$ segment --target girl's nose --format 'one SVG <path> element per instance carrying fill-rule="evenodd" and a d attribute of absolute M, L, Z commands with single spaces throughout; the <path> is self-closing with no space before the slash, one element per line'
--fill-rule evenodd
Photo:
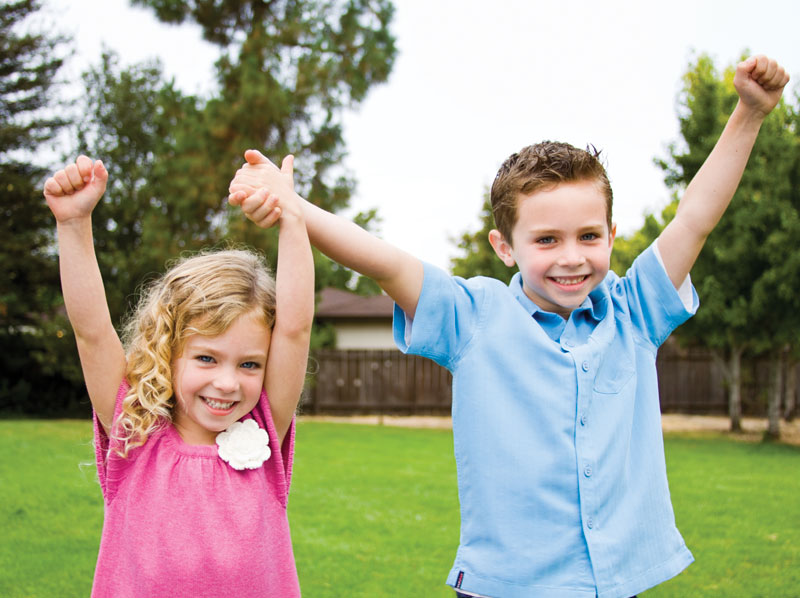
<path fill-rule="evenodd" d="M 236 391 L 238 388 L 238 379 L 234 373 L 226 369 L 218 373 L 218 375 L 214 378 L 213 384 L 215 388 L 224 393 L 230 393 Z"/>

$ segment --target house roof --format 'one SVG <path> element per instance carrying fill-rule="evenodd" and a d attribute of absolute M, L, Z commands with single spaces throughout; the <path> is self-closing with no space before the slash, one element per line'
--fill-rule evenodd
<path fill-rule="evenodd" d="M 320 298 L 315 311 L 315 316 L 325 318 L 373 318 L 392 318 L 394 301 L 388 295 L 363 296 L 344 290 L 329 287 L 324 289 L 320 293 Z"/>

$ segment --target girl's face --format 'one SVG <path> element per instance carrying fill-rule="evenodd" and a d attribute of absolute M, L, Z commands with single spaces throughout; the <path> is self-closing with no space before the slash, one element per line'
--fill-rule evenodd
<path fill-rule="evenodd" d="M 253 312 L 240 317 L 223 333 L 217 336 L 190 335 L 186 340 L 183 353 L 173 361 L 173 388 L 177 401 L 173 422 L 180 435 L 187 444 L 214 444 L 216 435 L 248 413 L 257 405 L 263 387 L 271 333 L 257 313 Z"/>

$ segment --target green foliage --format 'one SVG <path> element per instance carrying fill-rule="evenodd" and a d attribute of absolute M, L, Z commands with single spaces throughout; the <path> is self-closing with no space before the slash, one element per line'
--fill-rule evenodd
<path fill-rule="evenodd" d="M 296 154 L 296 188 L 301 195 L 330 212 L 346 207 L 355 183 L 341 165 L 344 155 L 342 112 L 360 103 L 373 85 L 387 80 L 396 55 L 395 41 L 388 28 L 395 10 L 389 0 L 350 0 L 342 3 L 319 0 L 278 0 L 266 3 L 258 0 L 235 0 L 223 3 L 210 0 L 179 2 L 172 0 L 134 0 L 134 4 L 150 7 L 161 20 L 171 23 L 195 22 L 201 26 L 205 38 L 224 49 L 217 66 L 218 96 L 210 99 L 204 108 L 209 134 L 202 149 L 219 191 L 224 192 L 236 167 L 241 163 L 244 149 L 260 148 L 277 162 L 289 152 Z M 242 221 L 235 215 L 229 235 L 260 247 L 273 243 L 268 234 L 257 230 L 243 231 Z"/>
<path fill-rule="evenodd" d="M 447 431 L 303 422 L 299 423 L 289 511 L 295 555 L 303 594 L 317 598 L 351 597 L 384 596 L 401 587 L 400 596 L 453 596 L 444 582 L 458 544 L 459 514 L 451 432 Z M 761 596 L 770 598 L 795 596 L 800 579 L 800 528 L 795 524 L 800 518 L 800 478 L 785 474 L 798 470 L 800 449 L 778 444 L 751 444 L 717 436 L 693 437 L 668 434 L 664 439 L 671 494 L 678 526 L 698 560 L 679 576 L 644 594 L 655 597 Z M 0 480 L 0 515 L 5 541 L 0 544 L 0 593 L 4 598 L 86 596 L 90 588 L 102 526 L 102 500 L 93 465 L 90 422 L 0 421 Z"/>
<path fill-rule="evenodd" d="M 710 236 L 692 271 L 692 277 L 702 301 L 699 313 L 679 330 L 682 340 L 704 344 L 726 355 L 745 346 L 762 351 L 789 341 L 787 333 L 797 329 L 797 294 L 780 288 L 787 273 L 785 263 L 793 259 L 794 248 L 788 238 L 797 239 L 797 198 L 792 199 L 792 177 L 796 178 L 798 159 L 798 138 L 791 124 L 792 110 L 782 101 L 764 122 L 738 189 L 725 215 Z M 737 101 L 737 96 L 732 83 L 734 68 L 730 67 L 720 76 L 708 56 L 700 56 L 685 76 L 679 120 L 683 147 L 671 144 L 669 160 L 657 161 L 665 171 L 665 181 L 678 193 L 692 179 L 713 147 Z M 787 326 L 787 317 L 796 324 Z"/>
<path fill-rule="evenodd" d="M 490 231 L 495 228 L 488 190 L 484 196 L 484 200 L 480 214 L 481 228 L 473 232 L 466 232 L 460 236 L 457 247 L 463 254 L 451 259 L 452 274 L 466 278 L 474 276 L 488 276 L 508 283 L 516 272 L 517 268 L 508 268 L 497 256 L 490 244 L 488 238 Z"/>
<path fill-rule="evenodd" d="M 116 54 L 104 53 L 99 64 L 84 75 L 87 118 L 78 134 L 80 152 L 103 159 L 109 172 L 109 182 L 105 195 L 93 214 L 95 247 L 107 290 L 107 298 L 115 323 L 127 310 L 133 293 L 147 278 L 163 271 L 166 262 L 179 256 L 181 252 L 196 250 L 219 241 L 221 232 L 215 224 L 226 215 L 221 190 L 215 190 L 207 165 L 211 157 L 190 148 L 202 146 L 205 128 L 196 98 L 184 97 L 169 81 L 165 83 L 159 63 L 136 65 L 121 70 Z"/>
<path fill-rule="evenodd" d="M 74 366 L 74 344 L 70 346 L 58 286 L 57 262 L 52 254 L 53 233 L 52 219 L 43 199 L 40 186 L 49 168 L 42 164 L 39 151 L 46 148 L 66 122 L 63 116 L 65 107 L 53 99 L 53 91 L 58 88 L 56 76 L 63 64 L 66 39 L 32 29 L 28 19 L 41 8 L 37 0 L 0 3 L 0 145 L 0 272 L 0 354 L 4 355 L 0 368 L 0 412 L 31 413 L 37 397 L 44 395 L 56 397 L 48 407 L 51 413 L 69 411 L 79 400 L 80 393 L 64 383 L 79 380 L 79 373 Z"/>
<path fill-rule="evenodd" d="M 220 45 L 216 94 L 206 99 L 185 95 L 165 78 L 158 61 L 122 68 L 116 55 L 108 51 L 84 74 L 85 94 L 79 103 L 82 113 L 77 138 L 78 151 L 103 160 L 110 173 L 108 190 L 93 216 L 96 248 L 113 320 L 117 326 L 136 299 L 136 288 L 164 270 L 167 261 L 202 247 L 244 243 L 260 249 L 274 263 L 277 253 L 277 234 L 256 228 L 226 203 L 227 186 L 249 147 L 264 149 L 277 160 L 290 150 L 298 154 L 297 190 L 327 210 L 337 210 L 348 204 L 355 182 L 340 165 L 343 157 L 342 114 L 362 101 L 372 85 L 387 80 L 396 52 L 389 26 L 394 10 L 389 0 L 232 2 L 140 1 L 167 22 L 197 21 L 208 39 Z M 62 61 L 56 48 L 62 39 L 16 33 L 14 27 L 38 9 L 38 1 L 4 3 L 0 9 L 2 68 L 0 111 L 4 116 L 0 129 L 0 199 L 4 216 L 0 229 L 4 241 L 0 262 L 9 278 L 0 283 L 0 347 L 9 357 L 0 368 L 0 412 L 46 413 L 54 394 L 64 402 L 56 411 L 75 408 L 75 414 L 85 412 L 84 394 L 73 340 L 61 305 L 53 243 L 53 220 L 41 197 L 40 182 L 53 167 L 40 168 L 26 159 L 13 160 L 9 152 L 34 151 L 64 123 L 54 104 L 48 104 L 48 88 Z M 368 285 L 356 282 L 353 273 L 316 254 L 317 287 L 355 285 L 366 293 Z M 314 337 L 320 343 L 330 336 L 324 331 Z M 375 213 L 362 216 L 366 225 Z"/>
<path fill-rule="evenodd" d="M 624 276 L 637 256 L 653 243 L 663 230 L 666 225 L 674 218 L 677 208 L 678 202 L 676 198 L 663 209 L 659 218 L 652 214 L 646 214 L 644 225 L 640 229 L 629 236 L 617 236 L 615 240 L 611 260 L 611 269 L 620 276 Z"/>

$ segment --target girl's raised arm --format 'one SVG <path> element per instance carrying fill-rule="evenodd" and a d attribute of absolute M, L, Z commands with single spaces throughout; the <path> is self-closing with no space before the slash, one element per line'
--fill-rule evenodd
<path fill-rule="evenodd" d="M 92 211 L 105 191 L 108 174 L 101 161 L 94 162 L 86 156 L 80 156 L 76 162 L 57 172 L 45 182 L 44 196 L 57 221 L 60 272 L 63 295 L 68 316 L 74 331 L 87 390 L 93 407 L 106 431 L 111 428 L 117 389 L 124 375 L 126 362 L 124 350 L 112 323 L 108 308 L 102 279 L 94 250 L 91 217 Z"/>
<path fill-rule="evenodd" d="M 294 197 L 277 199 L 280 210 L 278 256 L 276 274 L 276 314 L 267 363 L 265 387 L 269 398 L 273 418 L 281 444 L 290 426 L 303 388 L 306 372 L 314 310 L 314 268 L 312 252 L 306 229 L 302 207 Z M 270 202 L 265 202 L 266 190 L 262 189 L 252 195 L 241 208 L 254 221 L 259 222 L 258 216 L 252 212 L 272 210 L 255 206 L 274 205 L 275 198 Z M 292 176 L 292 157 L 288 157 L 282 169 L 287 178 Z"/>

